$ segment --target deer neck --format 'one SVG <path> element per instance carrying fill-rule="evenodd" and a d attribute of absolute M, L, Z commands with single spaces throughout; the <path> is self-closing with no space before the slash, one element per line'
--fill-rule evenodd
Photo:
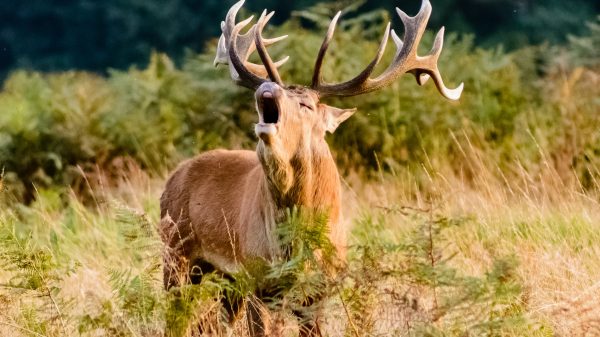
<path fill-rule="evenodd" d="M 303 140 L 294 153 L 288 154 L 275 143 L 268 147 L 261 143 L 258 147 L 257 151 L 263 170 L 266 179 L 264 185 L 265 190 L 273 200 L 277 208 L 281 210 L 297 206 L 312 208 L 328 208 L 335 207 L 339 201 L 339 176 L 335 163 L 328 146 L 324 139 L 310 139 L 309 141 Z"/>

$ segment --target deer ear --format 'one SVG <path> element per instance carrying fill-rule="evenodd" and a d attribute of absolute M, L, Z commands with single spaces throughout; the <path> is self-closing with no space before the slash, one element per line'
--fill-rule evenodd
<path fill-rule="evenodd" d="M 323 112 L 326 131 L 332 133 L 336 130 L 339 125 L 350 117 L 356 112 L 356 108 L 350 109 L 342 109 L 334 107 L 329 106 L 324 104 L 320 104 L 319 107 Z"/>

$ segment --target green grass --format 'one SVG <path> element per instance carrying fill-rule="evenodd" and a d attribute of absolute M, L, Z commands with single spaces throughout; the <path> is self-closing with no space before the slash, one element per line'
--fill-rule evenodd
<path fill-rule="evenodd" d="M 248 297 L 258 285 L 276 287 L 281 298 L 270 304 L 272 327 L 292 336 L 298 329 L 290 311 L 299 308 L 308 294 L 326 294 L 329 299 L 305 310 L 320 317 L 327 336 L 559 336 L 600 334 L 600 308 L 596 297 L 600 284 L 600 183 L 600 140 L 598 56 L 594 52 L 597 24 L 591 24 L 588 36 L 572 37 L 568 50 L 550 46 L 531 46 L 512 52 L 474 47 L 470 37 L 448 36 L 440 66 L 449 83 L 465 80 L 466 90 L 459 104 L 441 99 L 431 84 L 419 89 L 408 76 L 385 90 L 359 98 L 327 102 L 343 107 L 358 106 L 358 112 L 329 139 L 344 180 L 344 217 L 351 234 L 347 267 L 334 273 L 326 258 L 314 256 L 313 249 L 328 252 L 322 219 L 291 216 L 281 230 L 293 248 L 292 259 L 252 265 L 231 280 L 212 275 L 196 286 L 188 285 L 169 293 L 162 289 L 161 255 L 164 249 L 157 233 L 158 200 L 167 172 L 182 159 L 211 148 L 254 148 L 252 125 L 255 120 L 251 93 L 232 86 L 225 70 L 214 71 L 211 53 L 192 55 L 178 68 L 165 55 L 153 54 L 147 67 L 103 76 L 78 72 L 45 74 L 17 70 L 7 80 L 0 95 L 0 301 L 0 336 L 162 336 L 165 329 L 173 336 L 187 335 L 200 323 L 217 336 L 247 336 L 244 318 L 227 327 L 219 300 L 225 293 Z M 362 51 L 377 49 L 371 37 L 381 27 L 366 28 L 359 19 L 337 34 L 334 44 L 345 48 L 326 59 L 325 77 L 330 80 L 350 78 L 372 56 Z M 317 50 L 323 34 L 302 29 L 293 20 L 280 27 L 296 38 L 276 47 L 273 54 L 289 53 L 292 58 L 283 75 L 289 83 L 310 79 L 311 50 Z"/>
<path fill-rule="evenodd" d="M 521 197 L 500 204 L 479 192 L 459 194 L 451 199 L 407 202 L 397 193 L 406 182 L 398 177 L 384 174 L 382 182 L 358 184 L 345 191 L 345 204 L 353 206 L 348 211 L 352 234 L 347 268 L 333 275 L 309 261 L 314 257 L 305 250 L 292 261 L 277 261 L 266 267 L 268 278 L 260 282 L 279 285 L 285 300 L 271 304 L 273 321 L 281 324 L 289 334 L 297 329 L 290 312 L 308 288 L 318 292 L 324 285 L 329 296 L 320 315 L 325 331 L 332 336 L 404 335 L 423 336 L 548 336 L 574 331 L 589 331 L 597 318 L 599 307 L 586 296 L 597 290 L 599 240 L 597 203 L 585 195 L 543 205 Z M 220 304 L 214 301 L 227 290 L 249 295 L 256 284 L 244 274 L 237 276 L 237 284 L 215 276 L 198 285 L 182 288 L 183 299 L 162 290 L 161 267 L 162 247 L 155 226 L 158 222 L 158 196 L 162 180 L 149 179 L 139 170 L 129 181 L 124 181 L 109 189 L 93 188 L 94 202 L 86 206 L 73 194 L 68 195 L 52 190 L 40 190 L 34 203 L 29 206 L 20 205 L 0 211 L 2 271 L 0 275 L 0 298 L 8 309 L 0 314 L 0 332 L 12 336 L 62 336 L 69 335 L 160 336 L 167 325 L 174 335 L 182 335 L 198 322 L 211 327 L 217 335 L 246 334 L 243 318 L 232 327 L 224 326 Z M 302 222 L 291 222 L 296 244 L 306 244 L 314 248 L 325 244 L 313 234 L 321 231 L 318 226 L 303 234 Z M 384 195 L 368 193 L 372 189 L 389 193 Z"/>
<path fill-rule="evenodd" d="M 431 82 L 419 88 L 410 76 L 405 76 L 385 90 L 355 98 L 330 100 L 326 103 L 341 107 L 358 107 L 358 112 L 328 139 L 343 172 L 361 171 L 371 178 L 379 168 L 387 172 L 410 172 L 417 179 L 428 179 L 418 173 L 424 164 L 428 170 L 446 168 L 471 180 L 482 179 L 471 160 L 484 153 L 497 167 L 489 172 L 492 178 L 520 182 L 523 171 L 536 179 L 545 173 L 546 165 L 553 167 L 565 184 L 580 184 L 586 191 L 597 186 L 600 144 L 598 110 L 599 106 L 598 63 L 593 53 L 595 25 L 590 25 L 590 35 L 572 39 L 574 44 L 565 49 L 548 46 L 530 46 L 508 53 L 499 48 L 485 49 L 474 46 L 472 37 L 448 34 L 439 66 L 449 87 L 464 81 L 466 89 L 459 103 L 442 99 Z M 118 175 L 128 160 L 133 160 L 149 172 L 162 173 L 193 154 L 218 147 L 253 148 L 255 142 L 252 130 L 256 118 L 251 91 L 233 86 L 225 68 L 213 68 L 214 49 L 200 55 L 190 54 L 179 68 L 164 54 L 152 54 L 147 67 L 125 71 L 113 71 L 106 77 L 81 72 L 43 73 L 15 71 L 6 81 L 0 94 L 0 162 L 5 172 L 5 184 L 21 200 L 30 201 L 35 193 L 33 187 L 71 186 L 81 193 L 86 185 L 83 176 L 99 168 Z M 371 60 L 379 42 L 373 40 L 383 28 L 376 25 L 367 30 L 359 19 L 337 33 L 332 52 L 325 61 L 324 76 L 328 81 L 348 79 Z M 273 58 L 288 53 L 292 57 L 281 72 L 286 83 L 306 84 L 312 76 L 310 66 L 322 39 L 321 32 L 307 31 L 291 20 L 277 30 L 290 33 L 290 39 L 274 47 Z M 433 35 L 428 33 L 423 39 L 423 52 L 431 45 Z M 381 63 L 388 64 L 393 53 L 390 47 Z"/>

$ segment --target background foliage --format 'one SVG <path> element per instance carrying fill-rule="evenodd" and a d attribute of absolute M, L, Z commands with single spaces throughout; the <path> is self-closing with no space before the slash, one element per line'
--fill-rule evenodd
<path fill-rule="evenodd" d="M 452 265 L 458 251 L 447 234 L 455 227 L 462 227 L 473 219 L 447 218 L 434 212 L 412 211 L 404 215 L 412 224 L 406 232 L 389 235 L 390 224 L 383 213 L 361 216 L 356 226 L 347 270 L 331 274 L 330 259 L 316 256 L 315 249 L 330 257 L 332 247 L 325 234 L 326 218 L 308 220 L 295 211 L 278 229 L 283 245 L 291 246 L 289 258 L 259 264 L 227 278 L 215 273 L 204 275 L 202 283 L 195 285 L 185 285 L 167 292 L 162 289 L 160 262 L 163 247 L 153 224 L 157 222 L 158 208 L 151 205 L 144 214 L 115 199 L 100 207 L 86 207 L 73 198 L 67 207 L 62 207 L 56 194 L 49 192 L 42 195 L 30 206 L 0 214 L 0 264 L 8 278 L 2 285 L 3 300 L 9 310 L 0 314 L 0 331 L 7 323 L 14 336 L 163 336 L 195 336 L 190 333 L 200 325 L 213 336 L 248 336 L 244 320 L 240 319 L 230 327 L 224 324 L 223 309 L 217 299 L 226 292 L 247 298 L 266 286 L 273 296 L 268 303 L 273 323 L 281 321 L 285 323 L 278 335 L 289 336 L 293 312 L 304 311 L 309 316 L 327 312 L 320 324 L 327 336 L 545 336 L 548 326 L 525 319 L 524 293 L 515 270 L 517 263 L 512 256 L 500 257 L 481 275 L 468 275 Z M 79 287 L 101 266 L 107 267 L 94 282 L 95 291 L 87 292 L 71 291 Z M 324 293 L 329 300 L 306 306 L 307 299 Z M 42 225 L 41 218 L 55 218 Z M 27 222 L 22 215 L 28 215 L 33 221 Z M 84 244 L 88 249 L 79 251 Z"/>
<path fill-rule="evenodd" d="M 183 159 L 216 147 L 253 149 L 256 141 L 252 129 L 256 119 L 251 92 L 233 86 L 225 68 L 213 68 L 214 42 L 201 53 L 180 51 L 180 46 L 200 40 L 192 25 L 216 27 L 226 4 L 204 1 L 197 17 L 190 15 L 199 3 L 173 1 L 162 7 L 151 1 L 31 1 L 28 5 L 0 3 L 8 24 L 0 29 L 0 40 L 16 42 L 1 54 L 15 68 L 7 78 L 0 94 L 0 302 L 0 336 L 157 336 L 170 329 L 173 335 L 187 335 L 200 323 L 218 336 L 247 334 L 243 320 L 225 327 L 219 299 L 226 292 L 248 297 L 260 281 L 277 287 L 280 298 L 270 303 L 274 322 L 283 321 L 288 333 L 297 329 L 290 312 L 299 309 L 307 294 L 326 292 L 324 325 L 329 335 L 488 336 L 583 336 L 600 334 L 600 307 L 597 300 L 599 272 L 600 104 L 600 17 L 593 18 L 592 2 L 435 1 L 433 28 L 448 22 L 459 32 L 474 31 L 478 34 L 448 33 L 439 67 L 450 87 L 464 80 L 466 89 L 459 103 L 442 99 L 431 82 L 420 89 L 409 75 L 385 90 L 365 96 L 327 102 L 340 107 L 358 106 L 358 113 L 328 138 L 343 175 L 345 216 L 353 223 L 347 269 L 333 275 L 312 252 L 317 247 L 325 254 L 332 248 L 324 237 L 325 223 L 322 218 L 307 220 L 293 214 L 280 228 L 282 242 L 292 244 L 291 258 L 259 266 L 260 279 L 241 272 L 232 280 L 212 273 L 199 285 L 186 285 L 171 293 L 163 291 L 160 271 L 162 247 L 157 233 L 158 199 L 167 172 Z M 272 49 L 273 56 L 291 55 L 282 75 L 287 83 L 308 83 L 314 58 L 332 12 L 352 2 L 326 3 L 271 1 L 270 7 L 286 12 L 303 7 L 266 35 L 290 34 L 290 38 Z M 348 79 L 371 60 L 388 15 L 373 1 L 346 17 L 324 66 L 327 81 Z M 94 56 L 65 56 L 65 50 L 93 50 Z M 107 61 L 116 68 L 100 75 L 80 69 L 106 69 Z M 421 51 L 429 50 L 433 33 L 426 33 Z M 78 24 L 76 32 L 67 31 L 63 18 Z M 30 69 L 72 69 L 80 70 L 41 72 Z M 301 309 L 317 315 L 319 305 Z M 26 26 L 38 35 L 20 34 Z M 382 64 L 386 64 L 393 52 L 389 49 Z M 150 52 L 152 46 L 170 53 Z M 218 32 L 205 30 L 206 36 L 216 36 Z M 45 21 L 50 12 L 56 20 Z M 557 42 L 528 45 L 545 40 Z M 508 48 L 495 44 L 502 39 Z"/>
<path fill-rule="evenodd" d="M 597 173 L 592 168 L 598 161 L 598 84 L 594 70 L 599 66 L 596 45 L 598 24 L 590 21 L 587 34 L 569 36 L 567 48 L 546 45 L 526 47 L 509 52 L 501 48 L 475 47 L 472 36 L 449 34 L 439 66 L 451 86 L 463 80 L 467 88 L 459 103 L 451 103 L 439 96 L 431 82 L 419 89 L 408 75 L 390 87 L 377 93 L 346 100 L 330 100 L 331 104 L 343 107 L 358 106 L 359 112 L 330 139 L 338 160 L 343 170 L 372 171 L 379 168 L 393 172 L 421 170 L 422 164 L 446 163 L 449 169 L 471 178 L 477 169 L 460 160 L 465 145 L 473 145 L 490 154 L 505 179 L 518 176 L 521 168 L 536 176 L 543 168 L 540 155 L 546 157 L 565 180 L 573 170 L 583 188 L 592 188 Z M 81 182 L 82 173 L 101 168 L 117 172 L 123 158 L 131 158 L 150 171 L 163 172 L 184 158 L 201 151 L 218 147 L 252 148 L 254 143 L 252 128 L 255 118 L 251 92 L 233 86 L 225 68 L 214 69 L 211 63 L 214 53 L 212 49 L 202 54 L 189 53 L 180 69 L 165 54 L 153 53 L 147 67 L 124 71 L 112 70 L 107 77 L 76 71 L 48 74 L 18 70 L 6 80 L 0 98 L 0 162 L 5 171 L 5 184 L 13 183 L 26 200 L 30 200 L 33 186 L 76 185 Z M 325 62 L 325 78 L 331 81 L 350 78 L 369 61 L 376 49 L 384 13 L 372 12 L 358 17 L 336 35 L 334 49 Z M 317 50 L 329 17 L 318 6 L 313 12 L 299 13 L 322 29 L 304 30 L 297 19 L 290 21 L 277 30 L 290 33 L 291 37 L 273 49 L 274 56 L 291 55 L 291 61 L 284 68 L 283 77 L 287 83 L 307 83 L 311 76 L 313 56 L 305 50 Z M 425 51 L 431 43 L 432 34 L 427 34 L 422 44 Z M 382 64 L 386 64 L 394 50 L 390 48 Z"/>
<path fill-rule="evenodd" d="M 12 69 L 23 68 L 47 71 L 81 69 L 104 72 L 109 68 L 125 69 L 132 64 L 144 65 L 151 50 L 165 52 L 178 61 L 182 60 L 183 50 L 187 47 L 199 52 L 206 41 L 217 36 L 219 32 L 219 22 L 234 1 L 198 0 L 110 0 L 102 1 L 80 0 L 32 0 L 28 1 L 3 1 L 0 6 L 0 74 L 5 74 Z M 565 41 L 565 32 L 580 34 L 584 29 L 581 23 L 592 18 L 600 9 L 600 4 L 593 0 L 574 0 L 570 1 L 550 0 L 541 1 L 527 0 L 438 0 L 433 3 L 435 9 L 432 18 L 432 24 L 435 28 L 445 24 L 449 31 L 476 33 L 477 42 L 488 46 L 503 43 L 511 49 L 532 43 Z M 265 0 L 261 1 L 248 1 L 247 6 L 252 12 L 268 8 L 278 12 L 274 22 L 283 23 L 294 11 L 303 9 L 323 1 L 312 0 L 290 1 Z M 362 12 L 382 8 L 390 12 L 396 5 L 411 13 L 417 12 L 420 1 L 391 2 L 386 0 L 363 1 Z M 326 2 L 335 7 L 342 8 L 354 1 L 347 0 Z"/>

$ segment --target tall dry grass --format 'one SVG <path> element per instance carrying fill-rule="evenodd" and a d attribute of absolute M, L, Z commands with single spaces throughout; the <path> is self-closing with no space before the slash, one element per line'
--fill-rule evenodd
<path fill-rule="evenodd" d="M 339 288 L 325 304 L 321 318 L 327 335 L 451 335 L 463 330 L 479 336 L 473 322 L 465 322 L 452 311 L 465 315 L 460 305 L 440 315 L 434 288 L 414 281 L 407 269 L 399 269 L 407 274 L 392 278 L 367 270 L 375 264 L 381 268 L 402 266 L 407 255 L 388 253 L 366 259 L 362 248 L 411 242 L 424 224 L 445 220 L 457 222 L 440 231 L 440 247 L 431 250 L 444 257 L 455 271 L 474 278 L 489 275 L 499 258 L 514 256 L 517 263 L 513 274 L 521 289 L 506 310 L 519 312 L 512 331 L 509 324 L 491 332 L 509 336 L 592 336 L 599 333 L 600 308 L 598 302 L 600 271 L 600 221 L 597 188 L 583 190 L 574 173 L 567 179 L 550 160 L 550 156 L 540 144 L 540 171 L 535 174 L 523 170 L 515 181 L 505 180 L 492 155 L 477 147 L 465 134 L 452 134 L 466 166 L 477 175 L 468 179 L 451 165 L 424 164 L 416 170 L 381 173 L 376 181 L 365 181 L 360 175 L 350 174 L 345 177 L 344 201 L 346 221 L 352 231 L 350 264 L 353 275 L 336 281 Z M 0 297 L 7 309 L 0 314 L 0 333 L 9 336 L 118 335 L 161 336 L 175 302 L 161 289 L 160 256 L 162 247 L 155 231 L 158 215 L 157 201 L 164 179 L 151 178 L 132 161 L 124 161 L 121 174 L 117 177 L 99 172 L 85 175 L 87 198 L 72 193 L 65 197 L 55 190 L 40 190 L 33 205 L 3 209 L 0 213 L 3 241 L 4 270 L 0 275 Z M 186 324 L 201 320 L 218 335 L 246 335 L 243 318 L 232 327 L 223 326 L 218 303 L 213 301 L 224 285 L 215 279 L 201 295 L 188 294 L 198 303 Z M 273 325 L 284 335 L 293 335 L 297 330 L 293 317 L 283 309 L 272 313 Z M 441 294 L 464 291 L 462 284 L 453 290 L 438 290 Z M 349 289 L 361 289 L 361 294 L 348 293 Z M 473 315 L 475 322 L 483 318 Z"/>
<path fill-rule="evenodd" d="M 274 334 L 294 335 L 298 328 L 290 312 L 302 299 L 302 289 L 325 292 L 329 299 L 308 310 L 322 319 L 323 330 L 330 336 L 599 336 L 600 224 L 599 194 L 600 160 L 599 77 L 593 48 L 597 34 L 575 39 L 568 53 L 552 47 L 533 47 L 509 53 L 475 48 L 469 38 L 450 37 L 447 46 L 454 59 L 442 65 L 449 77 L 465 79 L 468 89 L 459 105 L 432 98 L 433 87 L 416 90 L 412 81 L 399 81 L 388 91 L 339 105 L 360 103 L 361 111 L 330 139 L 344 176 L 344 212 L 351 239 L 347 268 L 332 276 L 314 266 L 311 253 L 261 266 L 267 281 L 284 280 L 281 298 L 270 304 Z M 0 159 L 4 168 L 0 188 L 0 298 L 0 336 L 161 336 L 166 329 L 175 335 L 188 335 L 200 323 L 215 336 L 247 335 L 243 318 L 227 326 L 218 299 L 225 291 L 249 296 L 256 278 L 236 274 L 235 282 L 213 275 L 200 285 L 180 288 L 178 296 L 162 289 L 160 266 L 163 246 L 157 236 L 158 199 L 168 168 L 180 158 L 213 147 L 251 147 L 251 100 L 211 68 L 209 54 L 190 58 L 180 71 L 163 55 L 154 55 L 147 69 L 113 73 L 108 79 L 81 73 L 45 74 L 15 72 L 0 95 Z M 306 78 L 306 53 L 300 52 L 320 43 L 321 35 L 302 30 L 292 22 L 283 27 L 298 32 L 298 41 L 281 47 L 299 51 L 288 74 L 294 79 Z M 336 38 L 352 53 L 366 58 L 364 50 L 376 48 L 374 41 L 351 43 L 370 34 L 359 22 Z M 353 75 L 356 65 L 340 62 L 341 54 L 331 61 L 329 78 Z M 290 222 L 301 237 L 320 226 L 296 219 Z M 297 244 L 326 245 L 322 241 L 298 240 Z"/>

